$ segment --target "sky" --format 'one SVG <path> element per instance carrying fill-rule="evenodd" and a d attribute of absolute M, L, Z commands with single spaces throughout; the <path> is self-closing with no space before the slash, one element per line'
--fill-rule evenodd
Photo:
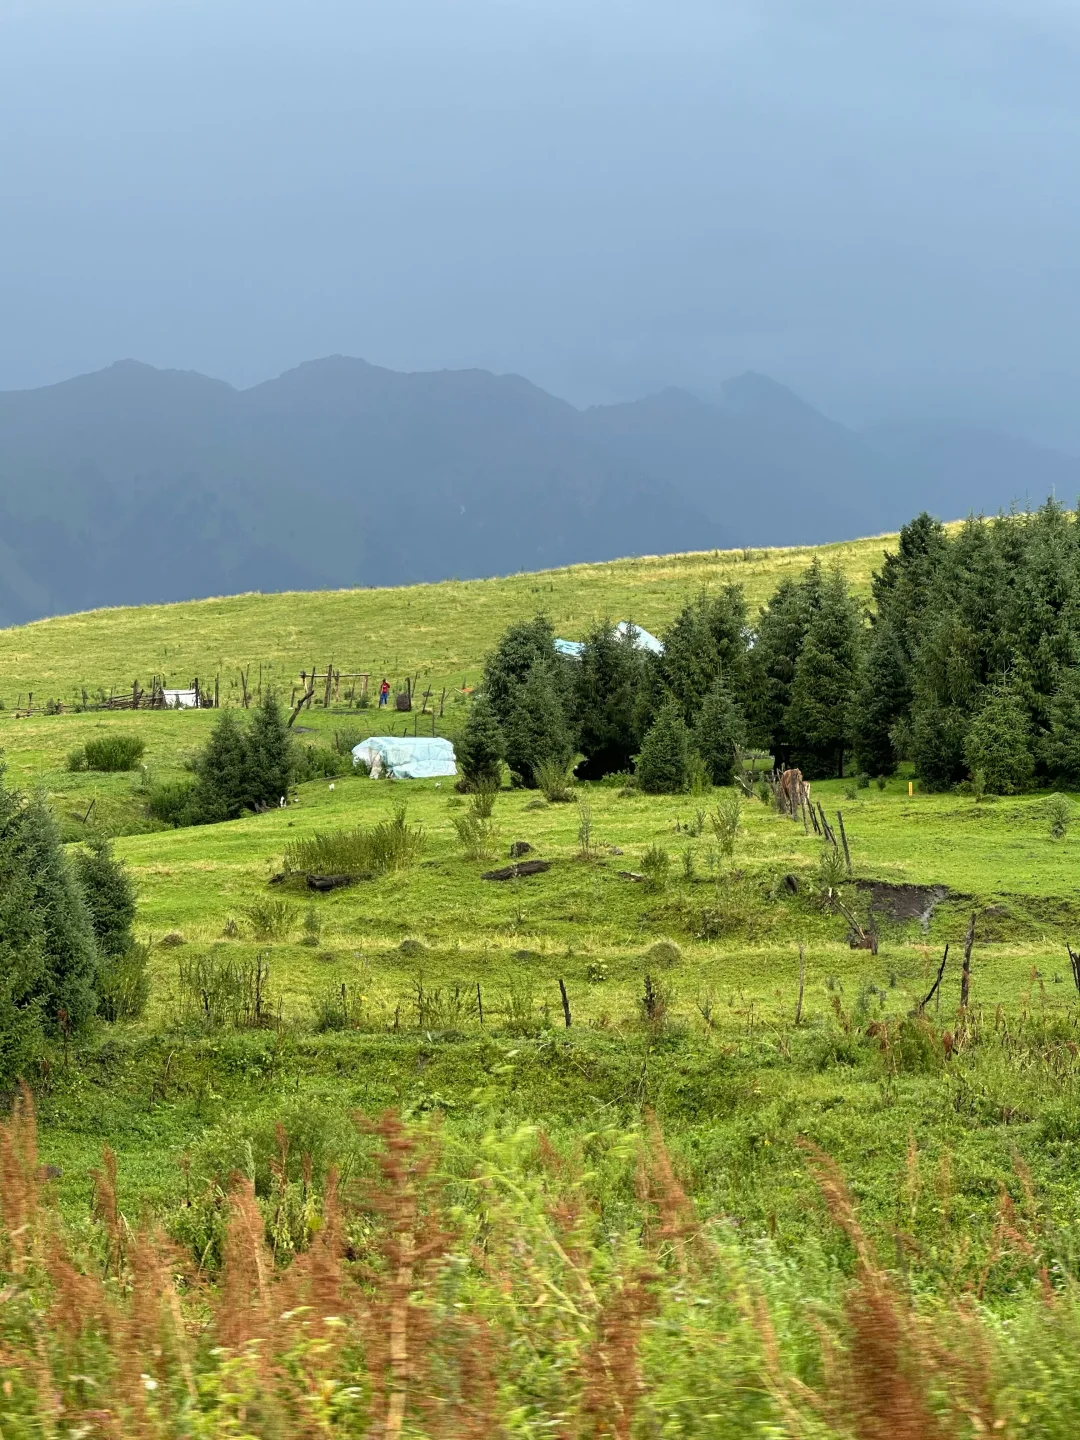
<path fill-rule="evenodd" d="M 42 385 L 128 357 L 250 385 L 318 355 L 344 352 L 399 369 L 476 366 L 520 373 L 580 405 L 629 399 L 673 383 L 709 395 L 729 376 L 751 367 L 783 382 L 849 424 L 944 418 L 999 425 L 1080 452 L 1080 5 L 1068 0 L 0 0 L 0 390 Z"/>

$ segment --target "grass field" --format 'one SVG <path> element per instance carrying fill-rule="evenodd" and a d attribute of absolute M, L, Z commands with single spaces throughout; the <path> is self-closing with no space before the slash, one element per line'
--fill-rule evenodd
<path fill-rule="evenodd" d="M 68 700 L 82 689 L 129 689 L 137 677 L 145 686 L 156 673 L 168 683 L 187 684 L 196 676 L 206 685 L 219 675 L 226 695 L 236 695 L 240 668 L 288 690 L 303 668 L 334 666 L 399 680 L 408 672 L 437 687 L 460 685 L 466 675 L 474 681 L 485 651 L 511 621 L 545 610 L 565 638 L 577 638 L 596 618 L 630 619 L 657 633 L 700 588 L 741 582 L 753 607 L 766 601 L 784 575 L 800 573 L 815 555 L 841 567 L 859 592 L 866 595 L 890 536 L 810 549 L 733 551 L 632 559 L 494 579 L 446 582 L 393 589 L 247 595 L 172 605 L 121 608 L 50 619 L 0 632 L 0 699 L 11 707 L 22 693 Z"/>
<path fill-rule="evenodd" d="M 536 1126 L 560 1155 L 577 1157 L 603 1234 L 637 1235 L 642 1213 L 631 1161 L 655 1113 L 696 1210 L 767 1289 L 828 1310 L 858 1263 L 822 1203 L 801 1144 L 809 1139 L 841 1164 L 868 1227 L 912 1294 L 929 1304 L 980 1303 L 1003 1325 L 1025 1309 L 1041 1282 L 1068 1288 L 1080 1262 L 1080 1027 L 1066 943 L 1080 940 L 1080 826 L 1053 840 L 1045 794 L 989 801 L 908 791 L 908 775 L 850 793 L 846 781 L 813 785 L 831 818 L 842 808 L 854 866 L 846 900 L 878 935 L 878 954 L 849 947 L 847 922 L 822 902 L 819 839 L 757 800 L 747 801 L 733 861 L 720 861 L 708 818 L 719 796 L 646 797 L 611 783 L 578 787 L 576 804 L 548 805 L 528 791 L 500 792 L 490 858 L 466 859 L 453 824 L 465 803 L 448 782 L 380 782 L 352 776 L 302 785 L 288 808 L 216 826 L 165 831 L 145 817 L 145 785 L 180 774 L 215 722 L 211 711 L 15 716 L 0 710 L 9 782 L 46 792 L 72 843 L 94 831 L 112 833 L 139 886 L 138 935 L 152 943 L 152 993 L 146 1017 L 55 1048 L 37 1081 L 42 1160 L 58 1168 L 61 1205 L 78 1233 L 100 1184 L 90 1176 L 107 1144 L 119 1157 L 119 1205 L 130 1218 L 148 1207 L 194 1256 L 220 1256 L 231 1176 L 250 1176 L 272 1232 L 282 1184 L 320 1187 L 332 1164 L 348 1177 L 370 1170 L 371 1141 L 351 1120 L 393 1108 L 434 1135 L 463 1215 L 475 1204 L 465 1178 L 497 1154 L 507 1186 L 532 1184 Z M 807 552 L 669 558 L 406 591 L 242 598 L 59 619 L 0 634 L 0 692 L 119 685 L 167 667 L 176 680 L 263 660 L 265 681 L 318 658 L 460 683 L 509 619 L 544 605 L 563 634 L 577 635 L 594 615 L 630 615 L 657 631 L 698 586 L 740 578 L 758 603 Z M 426 843 L 412 867 L 324 895 L 273 881 L 292 840 L 387 818 L 402 799 Z M 216 1023 L 199 1012 L 199 972 L 261 973 L 261 1024 Z M 106 730 L 135 731 L 146 741 L 145 771 L 106 775 L 66 770 L 67 753 Z M 301 720 L 311 741 L 343 725 L 380 729 L 377 712 L 311 710 Z M 483 879 L 523 840 L 552 868 L 508 883 Z M 864 590 L 885 543 L 875 539 L 831 552 Z M 975 913 L 971 1008 L 959 1014 L 961 951 Z M 666 850 L 671 868 L 663 886 L 638 880 L 648 847 Z M 913 1019 L 949 943 L 944 985 L 923 1016 Z M 903 886 L 941 887 L 897 915 Z M 688 1421 L 669 1433 L 738 1433 Z M 452 733 L 463 701 L 441 723 Z"/>

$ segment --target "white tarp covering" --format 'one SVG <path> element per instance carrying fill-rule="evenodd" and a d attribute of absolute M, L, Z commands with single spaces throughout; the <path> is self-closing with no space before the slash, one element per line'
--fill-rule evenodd
<path fill-rule="evenodd" d="M 162 691 L 167 707 L 173 709 L 197 708 L 198 702 L 198 695 L 195 689 L 166 689 Z"/>
<path fill-rule="evenodd" d="M 645 650 L 658 654 L 663 653 L 664 647 L 660 640 L 637 625 L 632 627 L 634 632 L 634 647 L 640 650 Z M 584 643 L 561 639 L 555 639 L 556 652 L 572 658 L 580 658 L 584 649 Z M 625 637 L 631 629 L 629 622 L 620 621 L 615 628 L 620 636 Z"/>
<path fill-rule="evenodd" d="M 454 750 L 451 740 L 439 737 L 370 737 L 352 749 L 354 762 L 364 762 L 369 766 L 373 779 L 387 773 L 398 779 L 416 779 L 455 776 L 457 772 Z"/>

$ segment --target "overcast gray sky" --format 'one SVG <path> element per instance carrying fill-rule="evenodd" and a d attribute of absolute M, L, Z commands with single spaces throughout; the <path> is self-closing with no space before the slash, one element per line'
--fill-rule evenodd
<path fill-rule="evenodd" d="M 845 420 L 944 415 L 990 420 L 1080 448 L 1080 7 L 1072 0 L 73 0 L 0 0 L 0 389 L 42 384 L 128 356 L 250 384 L 312 356 L 342 351 L 401 369 L 472 365 L 518 371 L 578 403 L 630 397 L 671 382 L 704 391 L 747 366 L 767 372 Z"/>

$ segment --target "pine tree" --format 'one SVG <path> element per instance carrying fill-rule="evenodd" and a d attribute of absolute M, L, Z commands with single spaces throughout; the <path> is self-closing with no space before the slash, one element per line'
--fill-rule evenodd
<path fill-rule="evenodd" d="M 233 710 L 226 709 L 221 711 L 207 744 L 197 762 L 198 780 L 195 793 L 193 809 L 201 823 L 211 823 L 238 818 L 243 812 L 248 794 L 247 776 L 248 760 L 244 734 Z"/>
<path fill-rule="evenodd" d="M 463 777 L 472 789 L 485 784 L 498 784 L 501 777 L 501 763 L 505 754 L 506 742 L 486 692 L 481 690 L 473 699 L 469 715 L 456 747 L 456 757 Z"/>
<path fill-rule="evenodd" d="M 575 677 L 574 712 L 577 730 L 577 747 L 585 756 L 577 772 L 582 779 L 598 779 L 607 774 L 628 770 L 638 746 L 635 712 L 638 687 L 643 668 L 642 654 L 633 645 L 632 636 L 621 636 L 608 620 L 595 627 L 586 637 Z"/>
<path fill-rule="evenodd" d="M 133 926 L 136 910 L 134 887 L 126 866 L 115 857 L 111 844 L 105 837 L 95 837 L 88 841 L 86 849 L 76 853 L 74 860 L 75 872 L 87 904 L 100 956 L 113 957 L 128 953 L 134 941 Z"/>
<path fill-rule="evenodd" d="M 1080 667 L 1071 666 L 1061 672 L 1058 686 L 1050 702 L 1049 731 L 1044 733 L 1038 748 L 1041 761 L 1048 775 L 1056 782 L 1072 788 L 1080 785 Z"/>
<path fill-rule="evenodd" d="M 720 665 L 716 639 L 711 626 L 707 599 L 703 596 L 684 607 L 663 636 L 663 654 L 654 658 L 653 664 L 659 684 L 654 687 L 656 711 L 669 699 L 675 699 L 685 723 L 692 723 L 720 672 Z"/>
<path fill-rule="evenodd" d="M 1028 712 L 1013 688 L 1006 682 L 991 687 L 968 732 L 964 747 L 965 760 L 972 774 L 982 772 L 988 792 L 999 794 L 1013 794 L 1024 790 L 1030 782 L 1034 769 Z"/>
<path fill-rule="evenodd" d="M 791 743 L 787 723 L 797 665 L 813 613 L 819 608 L 824 578 L 820 564 L 816 559 L 799 580 L 784 579 L 760 614 L 752 663 L 757 678 L 750 720 L 755 738 L 771 750 L 777 764 L 787 763 L 791 755 Z"/>
<path fill-rule="evenodd" d="M 43 917 L 35 902 L 35 883 L 27 868 L 20 840 L 21 800 L 4 786 L 4 768 L 0 761 L 0 1084 L 7 1085 L 24 1074 L 40 1053 L 43 1044 L 41 1002 L 47 976 Z"/>
<path fill-rule="evenodd" d="M 97 1005 L 94 987 L 98 953 L 90 911 L 61 842 L 58 827 L 43 798 L 35 797 L 21 810 L 16 827 L 16 848 L 33 886 L 31 903 L 41 918 L 44 947 L 44 970 L 38 993 L 46 1023 L 54 1029 L 77 1032 L 93 1014 Z"/>
<path fill-rule="evenodd" d="M 276 694 L 268 689 L 253 715 L 244 740 L 244 809 L 259 810 L 278 805 L 280 798 L 287 796 L 296 768 L 291 735 Z"/>
<path fill-rule="evenodd" d="M 489 654 L 485 663 L 483 688 L 499 725 L 506 727 L 517 703 L 518 695 L 536 668 L 549 669 L 554 675 L 559 657 L 554 646 L 554 630 L 546 616 L 538 614 L 533 620 L 514 623 L 504 633 L 494 651 Z M 561 685 L 556 685 L 556 690 L 561 692 Z"/>
<path fill-rule="evenodd" d="M 843 773 L 844 750 L 850 739 L 852 704 L 860 670 L 861 628 L 858 608 L 849 593 L 846 580 L 839 571 L 833 571 L 822 582 L 818 606 L 813 610 L 795 667 L 784 725 L 793 759 L 808 778 Z"/>
<path fill-rule="evenodd" d="M 912 757 L 916 771 L 926 791 L 944 791 L 962 778 L 965 772 L 964 745 L 968 724 L 967 714 L 959 708 L 932 701 L 920 703 L 914 711 L 912 725 Z"/>
<path fill-rule="evenodd" d="M 879 617 L 873 627 L 865 664 L 853 707 L 853 749 L 856 762 L 862 772 L 872 775 L 891 775 L 896 771 L 897 759 L 891 734 L 909 713 L 911 697 L 908 675 L 908 661 L 891 620 Z"/>
<path fill-rule="evenodd" d="M 636 765 L 636 777 L 643 792 L 656 794 L 679 793 L 686 789 L 689 777 L 690 738 L 678 702 L 669 699 L 663 706 L 645 736 Z"/>
<path fill-rule="evenodd" d="M 704 761 L 713 784 L 719 786 L 731 784 L 735 770 L 735 748 L 746 743 L 746 724 L 744 715 L 724 683 L 717 681 L 707 696 L 697 717 L 692 738 L 694 746 Z"/>
<path fill-rule="evenodd" d="M 562 703 L 549 668 L 536 666 L 523 686 L 519 688 L 509 719 L 503 728 L 506 748 L 505 757 L 516 784 L 535 789 L 537 766 L 551 759 L 565 766 L 573 754 Z"/>

